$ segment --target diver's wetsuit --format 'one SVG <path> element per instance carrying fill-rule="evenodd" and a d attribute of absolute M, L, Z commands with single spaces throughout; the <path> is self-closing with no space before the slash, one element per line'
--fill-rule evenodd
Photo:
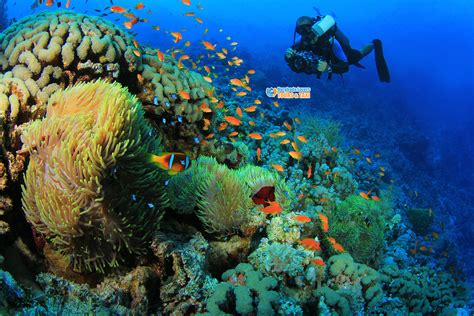
<path fill-rule="evenodd" d="M 363 57 L 360 51 L 351 48 L 348 38 L 336 27 L 325 33 L 323 36 L 316 39 L 312 33 L 301 37 L 291 48 L 299 52 L 304 51 L 313 53 L 321 60 L 328 62 L 331 68 L 333 73 L 337 73 L 339 74 L 349 72 L 349 65 L 358 63 Z"/>

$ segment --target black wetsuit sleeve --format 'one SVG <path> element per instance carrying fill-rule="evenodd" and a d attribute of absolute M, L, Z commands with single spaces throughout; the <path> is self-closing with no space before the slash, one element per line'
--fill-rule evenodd
<path fill-rule="evenodd" d="M 330 63 L 330 67 L 331 67 L 333 73 L 340 74 L 345 73 L 349 71 L 349 63 L 340 61 L 336 63 Z"/>

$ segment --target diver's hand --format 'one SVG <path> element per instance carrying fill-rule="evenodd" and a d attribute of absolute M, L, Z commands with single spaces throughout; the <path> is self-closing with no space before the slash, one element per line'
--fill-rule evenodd
<path fill-rule="evenodd" d="M 294 56 L 295 52 L 291 47 L 287 49 L 285 53 L 285 59 L 288 60 L 292 58 Z"/>
<path fill-rule="evenodd" d="M 318 61 L 317 70 L 320 72 L 329 72 L 330 70 L 329 64 L 325 61 L 321 60 Z"/>

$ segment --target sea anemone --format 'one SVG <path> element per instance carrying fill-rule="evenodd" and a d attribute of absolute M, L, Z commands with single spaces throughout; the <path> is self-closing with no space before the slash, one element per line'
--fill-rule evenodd
<path fill-rule="evenodd" d="M 151 235 L 158 228 L 163 208 L 168 204 L 162 185 L 162 171 L 147 162 L 146 155 L 159 150 L 159 142 L 154 137 L 151 129 L 145 121 L 140 103 L 125 89 L 118 84 L 109 84 L 103 81 L 77 85 L 53 95 L 49 101 L 46 118 L 32 123 L 22 135 L 23 148 L 30 152 L 30 162 L 26 173 L 22 196 L 24 213 L 36 232 L 44 236 L 49 245 L 66 259 L 76 272 L 104 271 L 110 267 L 116 267 L 134 256 L 144 254 Z"/>

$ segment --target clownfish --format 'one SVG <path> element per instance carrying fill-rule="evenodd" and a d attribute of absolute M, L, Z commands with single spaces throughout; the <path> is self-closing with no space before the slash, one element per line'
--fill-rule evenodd
<path fill-rule="evenodd" d="M 181 172 L 186 170 L 190 167 L 191 163 L 189 156 L 188 156 L 183 153 L 163 153 L 159 155 L 150 154 L 150 162 L 156 165 L 160 168 L 168 171 L 169 175 L 174 175 Z"/>

